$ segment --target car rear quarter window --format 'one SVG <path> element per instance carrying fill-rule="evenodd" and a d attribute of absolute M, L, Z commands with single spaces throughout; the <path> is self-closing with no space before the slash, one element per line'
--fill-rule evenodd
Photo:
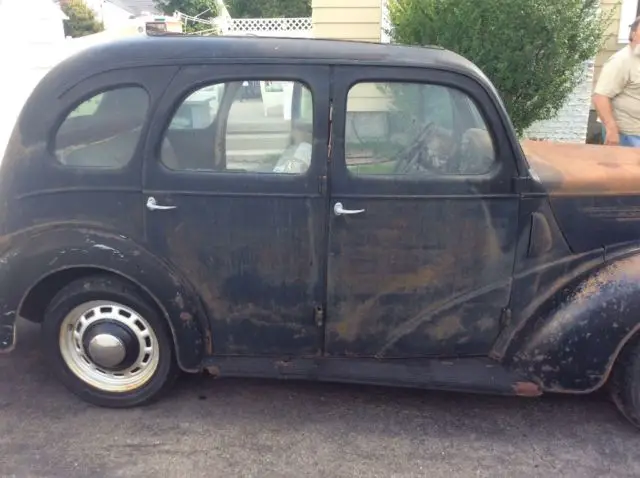
<path fill-rule="evenodd" d="M 95 168 L 118 169 L 127 165 L 132 159 L 138 145 L 149 107 L 149 98 L 145 89 L 137 86 L 127 86 L 100 92 L 76 105 L 61 124 L 56 133 L 54 143 L 55 156 L 58 162 L 65 166 L 77 168 Z"/>

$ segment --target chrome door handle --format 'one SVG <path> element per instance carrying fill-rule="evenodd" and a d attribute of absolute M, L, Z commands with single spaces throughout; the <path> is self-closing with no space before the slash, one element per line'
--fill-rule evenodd
<path fill-rule="evenodd" d="M 149 197 L 147 201 L 146 206 L 149 210 L 169 210 L 174 209 L 177 207 L 175 206 L 164 206 L 158 205 L 156 199 L 153 197 Z"/>
<path fill-rule="evenodd" d="M 365 212 L 365 210 L 364 209 L 356 210 L 352 210 L 344 209 L 343 204 L 340 202 L 336 202 L 334 206 L 334 213 L 336 216 L 347 215 L 359 214 Z"/>

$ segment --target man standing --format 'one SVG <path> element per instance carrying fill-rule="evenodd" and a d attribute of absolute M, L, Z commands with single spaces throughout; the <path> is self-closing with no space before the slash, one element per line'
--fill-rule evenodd
<path fill-rule="evenodd" d="M 593 100 L 599 119 L 603 122 L 605 139 L 604 144 L 640 147 L 640 16 L 630 26 L 630 44 L 613 55 L 604 65 L 595 89 Z"/>

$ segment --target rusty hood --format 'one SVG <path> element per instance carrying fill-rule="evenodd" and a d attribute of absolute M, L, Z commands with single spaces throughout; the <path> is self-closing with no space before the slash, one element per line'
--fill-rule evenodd
<path fill-rule="evenodd" d="M 533 174 L 542 182 L 550 195 L 633 195 L 640 194 L 640 148 L 619 147 L 596 145 L 562 143 L 525 140 L 521 144 Z"/>
<path fill-rule="evenodd" d="M 522 141 L 522 147 L 528 160 L 532 176 L 539 180 L 548 193 L 554 216 L 569 245 L 575 253 L 622 244 L 640 244 L 640 149 L 597 145 L 567 144 L 539 141 Z"/>

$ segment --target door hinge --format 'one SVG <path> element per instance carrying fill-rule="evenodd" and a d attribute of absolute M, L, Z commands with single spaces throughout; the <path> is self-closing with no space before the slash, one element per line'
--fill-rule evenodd
<path fill-rule="evenodd" d="M 324 308 L 321 306 L 316 306 L 314 310 L 314 317 L 315 323 L 317 327 L 322 327 L 324 324 Z"/>
<path fill-rule="evenodd" d="M 503 308 L 502 311 L 500 318 L 500 328 L 502 329 L 508 326 L 511 322 L 511 309 L 509 308 Z"/>
<path fill-rule="evenodd" d="M 328 161 L 331 162 L 332 147 L 333 137 L 332 139 L 333 125 L 333 104 L 330 105 L 329 118 L 329 123 L 328 128 L 329 126 L 328 145 Z"/>
<path fill-rule="evenodd" d="M 321 175 L 319 176 L 318 177 L 318 190 L 319 194 L 324 195 L 326 192 L 327 175 Z"/>

